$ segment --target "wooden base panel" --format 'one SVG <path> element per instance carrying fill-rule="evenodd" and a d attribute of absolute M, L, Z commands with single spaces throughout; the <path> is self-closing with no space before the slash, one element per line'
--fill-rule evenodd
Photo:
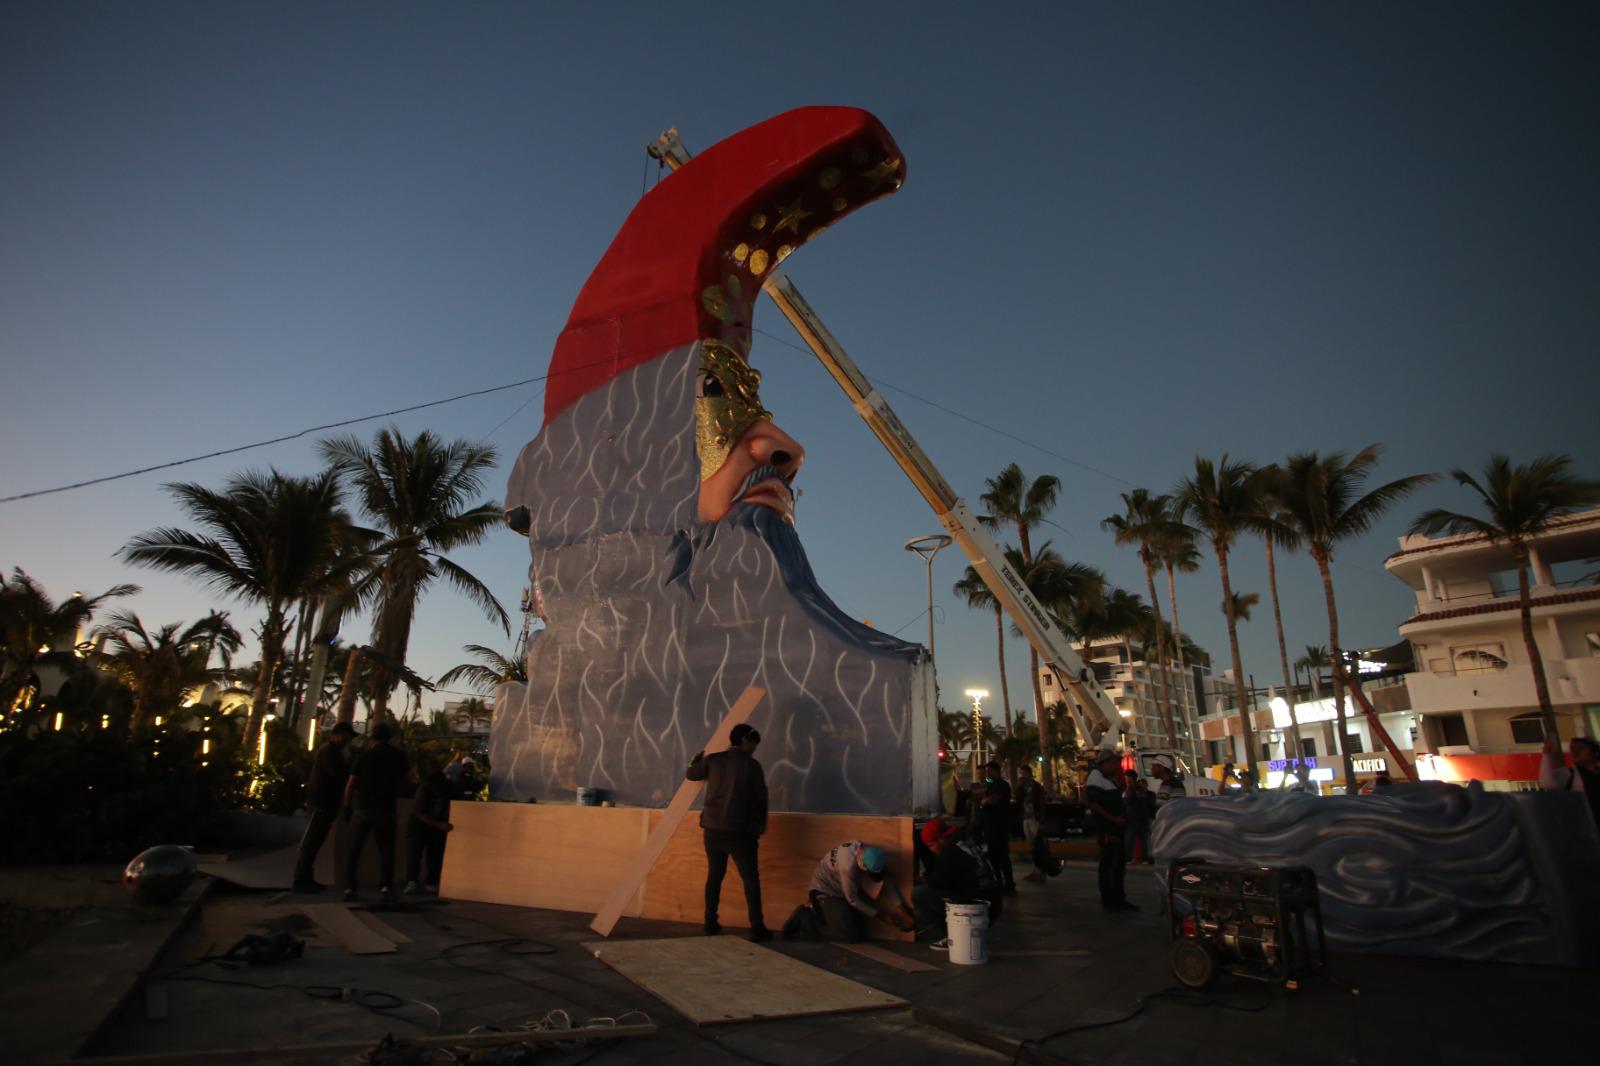
<path fill-rule="evenodd" d="M 740 939 L 723 936 L 651 940 L 617 940 L 586 942 L 584 947 L 632 982 L 652 994 L 697 1025 L 881 1009 L 907 1006 L 905 1000 Z"/>
<path fill-rule="evenodd" d="M 453 803 L 450 818 L 456 828 L 449 836 L 440 893 L 443 898 L 592 913 L 598 912 L 664 812 L 650 809 L 581 807 L 549 804 Z M 759 851 L 765 921 L 775 930 L 806 897 L 810 878 L 823 854 L 842 841 L 857 839 L 881 846 L 888 857 L 888 873 L 909 897 L 913 859 L 912 818 L 900 817 L 773 813 Z M 697 816 L 681 824 L 622 913 L 626 917 L 697 923 L 703 920 L 706 863 Z M 742 884 L 731 862 L 719 903 L 719 920 L 727 927 L 748 927 Z M 880 939 L 911 940 L 913 935 L 873 922 L 870 935 Z"/>

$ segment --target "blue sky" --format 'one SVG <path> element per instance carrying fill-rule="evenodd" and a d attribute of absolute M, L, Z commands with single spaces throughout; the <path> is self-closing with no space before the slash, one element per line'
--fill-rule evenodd
<path fill-rule="evenodd" d="M 1593 5 L 867 4 L 844 9 L 719 5 L 10 3 L 0 20 L 0 388 L 1 496 L 91 478 L 542 374 L 575 294 L 654 171 L 643 145 L 674 124 L 694 149 L 792 106 L 834 102 L 873 110 L 905 150 L 907 185 L 804 248 L 785 268 L 869 376 L 958 413 L 885 392 L 955 488 L 972 502 L 1006 462 L 1064 481 L 1049 536 L 1060 551 L 1140 590 L 1138 562 L 1098 527 L 1134 484 L 1166 491 L 1202 453 L 1274 460 L 1291 451 L 1386 445 L 1385 476 L 1480 465 L 1490 451 L 1572 453 L 1590 476 L 1600 472 L 1594 433 L 1600 318 L 1600 82 L 1593 74 L 1600 19 Z M 761 307 L 754 358 L 777 421 L 807 446 L 799 524 L 819 579 L 849 613 L 924 640 L 924 572 L 903 541 L 938 529 L 934 517 L 773 308 Z M 134 533 L 179 520 L 160 484 L 177 477 L 215 484 L 247 466 L 309 473 L 317 462 L 311 439 L 0 507 L 0 566 L 23 566 L 58 596 L 134 579 L 146 590 L 130 605 L 151 623 L 197 618 L 214 601 L 182 578 L 128 568 L 111 557 Z M 1389 643 L 1411 600 L 1381 563 L 1417 509 L 1468 504 L 1454 486 L 1436 485 L 1343 553 L 1335 572 L 1347 644 Z M 965 609 L 948 590 L 963 570 L 953 549 L 935 562 L 940 678 L 947 707 L 975 684 L 998 692 L 992 617 Z M 542 404 L 531 386 L 395 418 L 400 429 L 491 440 L 508 460 L 537 430 Z M 424 602 L 410 647 L 413 668 L 436 677 L 469 641 L 510 646 L 468 603 L 443 588 Z M 1320 590 L 1310 561 L 1292 557 L 1280 569 L 1290 650 L 1327 639 Z M 508 532 L 458 557 L 514 610 L 528 565 L 524 541 Z M 1227 657 L 1217 574 L 1211 565 L 1180 585 L 1185 628 L 1220 659 Z M 1269 613 L 1242 628 L 1246 668 L 1263 684 L 1278 673 Z M 1259 548 L 1242 547 L 1235 586 L 1266 593 Z M 1026 703 L 1025 645 L 1011 642 L 1015 702 Z"/>

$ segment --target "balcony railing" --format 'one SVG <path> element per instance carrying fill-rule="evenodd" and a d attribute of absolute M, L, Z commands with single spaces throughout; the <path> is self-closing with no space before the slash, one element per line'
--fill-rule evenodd
<path fill-rule="evenodd" d="M 1509 668 L 1509 663 L 1480 662 L 1465 664 L 1453 664 L 1449 658 L 1440 657 L 1428 660 L 1429 672 L 1437 676 L 1471 676 L 1503 672 Z"/>
<path fill-rule="evenodd" d="M 1515 588 L 1508 591 L 1471 593 L 1452 595 L 1421 595 L 1418 602 L 1419 610 L 1460 607 L 1505 601 L 1516 601 L 1520 596 Z M 1549 584 L 1535 584 L 1530 587 L 1530 596 L 1548 595 L 1551 590 L 1561 591 L 1600 585 L 1594 575 L 1587 575 L 1582 577 Z"/>

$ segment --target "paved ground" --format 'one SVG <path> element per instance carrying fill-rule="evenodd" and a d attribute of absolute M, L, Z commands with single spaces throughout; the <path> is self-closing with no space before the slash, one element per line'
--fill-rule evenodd
<path fill-rule="evenodd" d="M 1093 868 L 1074 860 L 1060 879 L 1042 885 L 1026 884 L 992 937 L 993 960 L 983 968 L 942 965 L 938 973 L 908 974 L 824 944 L 775 944 L 776 950 L 909 999 L 916 1009 L 716 1026 L 701 1031 L 585 953 L 578 942 L 592 937 L 583 915 L 447 902 L 385 912 L 385 919 L 414 940 L 394 955 L 353 957 L 333 948 L 312 950 L 299 962 L 229 971 L 207 963 L 156 982 L 169 1016 L 149 1021 L 143 997 L 134 997 L 91 1050 L 97 1055 L 190 1051 L 352 1040 L 523 1025 L 562 1009 L 576 1021 L 643 1010 L 662 1028 L 658 1035 L 595 1049 L 545 1053 L 540 1062 L 592 1064 L 758 1062 L 792 1066 L 891 1062 L 988 1063 L 1018 1061 L 1177 1066 L 1187 1063 L 1546 1063 L 1600 995 L 1600 975 L 1562 970 L 1359 957 L 1334 959 L 1331 980 L 1312 980 L 1296 993 L 1234 978 L 1223 979 L 1207 996 L 1158 994 L 1175 985 L 1166 962 L 1166 936 L 1149 867 L 1130 874 L 1130 892 L 1146 909 L 1132 915 L 1106 915 L 1093 899 Z M 302 991 L 311 985 L 376 990 L 419 1002 L 385 1016 L 348 1001 L 316 999 Z M 205 922 L 196 922 L 169 948 L 155 970 L 165 974 L 214 946 Z M 926 1023 L 928 1012 L 986 1032 L 991 1043 L 1037 1041 L 1002 1055 Z M 695 935 L 693 927 L 624 919 L 615 934 L 624 937 Z M 264 896 L 215 892 L 204 909 L 253 906 Z M 1007 952 L 1092 948 L 1090 957 L 1018 956 Z M 521 937 L 556 949 L 548 954 L 524 954 L 534 943 L 478 944 Z M 899 949 L 922 960 L 943 961 L 921 944 Z M 771 901 L 772 914 L 787 910 L 788 901 Z M 302 1061 L 350 1062 L 348 1055 Z M 268 989 L 211 982 L 254 982 Z"/>

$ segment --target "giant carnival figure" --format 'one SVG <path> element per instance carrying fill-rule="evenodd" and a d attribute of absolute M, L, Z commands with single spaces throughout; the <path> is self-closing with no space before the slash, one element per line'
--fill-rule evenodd
<path fill-rule="evenodd" d="M 795 530 L 793 486 L 806 452 L 779 427 L 759 394 L 760 375 L 750 364 L 753 306 L 765 279 L 795 249 L 859 206 L 892 193 L 904 179 L 904 161 L 878 120 L 857 109 L 819 107 L 790 111 L 726 139 L 663 180 L 637 203 L 577 298 L 550 365 L 542 430 L 521 452 L 505 493 L 508 522 L 528 537 L 536 611 L 547 625 L 529 644 L 527 685 L 506 685 L 499 694 L 491 745 L 495 799 L 570 798 L 575 786 L 604 788 L 619 804 L 661 806 L 670 798 L 688 762 L 747 684 L 768 691 L 756 714 L 774 811 L 906 815 L 937 799 L 923 779 L 936 743 L 934 673 L 925 651 L 850 619 L 818 586 Z"/>

